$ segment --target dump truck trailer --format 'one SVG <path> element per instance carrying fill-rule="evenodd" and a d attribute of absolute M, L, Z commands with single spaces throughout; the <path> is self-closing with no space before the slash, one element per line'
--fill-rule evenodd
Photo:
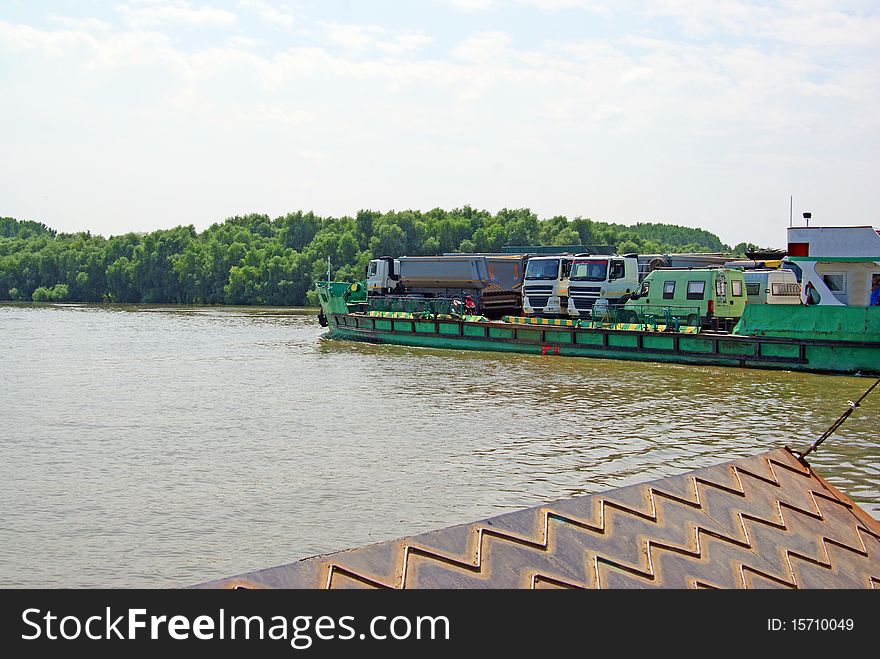
<path fill-rule="evenodd" d="M 386 298 L 404 298 L 414 302 L 409 306 L 417 306 L 418 300 L 465 300 L 468 296 L 474 301 L 476 312 L 493 317 L 519 312 L 521 308 L 521 292 L 525 266 L 525 257 L 517 255 L 443 255 L 445 256 L 403 257 L 396 259 L 385 257 L 371 261 L 367 271 L 367 287 L 368 299 L 379 300 Z"/>

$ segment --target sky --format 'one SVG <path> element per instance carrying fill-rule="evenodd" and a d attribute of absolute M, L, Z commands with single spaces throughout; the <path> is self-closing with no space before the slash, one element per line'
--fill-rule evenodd
<path fill-rule="evenodd" d="M 338 217 L 366 209 L 529 208 L 542 219 L 558 215 L 621 223 L 664 222 L 708 229 L 730 245 L 745 241 L 768 247 L 784 247 L 792 199 L 796 224 L 804 211 L 813 212 L 812 225 L 879 224 L 877 190 L 880 171 L 880 1 L 782 0 L 773 2 L 673 0 L 322 0 L 200 2 L 184 0 L 2 0 L 0 12 L 0 216 L 37 220 L 66 233 L 83 230 L 106 235 L 192 224 L 199 230 L 234 215 L 256 212 L 277 216 L 301 209 Z"/>

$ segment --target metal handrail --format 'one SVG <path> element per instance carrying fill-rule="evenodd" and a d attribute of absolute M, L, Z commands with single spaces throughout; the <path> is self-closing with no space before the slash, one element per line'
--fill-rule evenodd
<path fill-rule="evenodd" d="M 424 316 L 450 315 L 459 312 L 455 311 L 455 301 L 458 300 L 463 306 L 464 296 L 448 298 L 447 297 L 425 298 L 410 296 L 377 296 L 368 298 L 368 308 L 372 311 L 397 312 L 406 312 Z"/>
<path fill-rule="evenodd" d="M 603 309 L 601 314 L 597 314 L 595 306 L 592 315 L 592 321 L 611 324 L 636 324 L 645 326 L 646 328 L 662 326 L 668 329 L 677 331 L 682 326 L 700 326 L 701 322 L 700 308 L 687 306 L 641 305 L 627 307 L 623 305 L 606 305 Z"/>

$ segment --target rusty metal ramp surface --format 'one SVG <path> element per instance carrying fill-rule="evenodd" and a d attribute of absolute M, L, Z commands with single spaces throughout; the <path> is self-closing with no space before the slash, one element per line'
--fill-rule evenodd
<path fill-rule="evenodd" d="M 649 483 L 564 500 L 437 531 L 301 560 L 295 563 L 201 584 L 199 588 L 732 588 L 880 588 L 880 524 L 786 449 L 780 449 Z"/>

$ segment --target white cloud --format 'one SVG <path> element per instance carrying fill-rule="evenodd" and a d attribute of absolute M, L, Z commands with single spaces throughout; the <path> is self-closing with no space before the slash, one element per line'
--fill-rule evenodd
<path fill-rule="evenodd" d="M 612 11 L 614 5 L 607 2 L 594 0 L 516 0 L 518 4 L 529 6 L 536 8 L 543 11 L 552 11 L 576 9 L 581 9 L 588 10 L 594 13 L 608 14 Z"/>
<path fill-rule="evenodd" d="M 321 152 L 308 150 L 299 149 L 295 151 L 296 154 L 305 160 L 316 162 L 324 162 L 330 160 L 330 156 L 326 154 Z"/>
<path fill-rule="evenodd" d="M 153 27 L 165 24 L 184 24 L 208 27 L 228 27 L 236 23 L 238 17 L 234 13 L 221 9 L 204 6 L 196 8 L 191 7 L 189 3 L 180 1 L 173 1 L 144 5 L 135 5 L 119 4 L 115 7 L 128 25 L 140 28 Z"/>
<path fill-rule="evenodd" d="M 296 25 L 296 20 L 295 16 L 291 10 L 286 8 L 279 8 L 268 3 L 258 0 L 241 0 L 240 6 L 249 9 L 254 9 L 263 20 L 278 27 L 285 28 L 292 28 Z"/>
<path fill-rule="evenodd" d="M 399 56 L 424 47 L 433 42 L 433 38 L 423 32 L 406 32 L 391 34 L 385 28 L 375 25 L 344 24 L 334 23 L 321 23 L 325 40 L 350 52 L 363 52 L 374 49 L 388 55 Z"/>
<path fill-rule="evenodd" d="M 614 120 L 625 116 L 626 112 L 623 108 L 610 104 L 600 104 L 592 113 L 592 119 L 597 122 L 604 122 Z"/>
<path fill-rule="evenodd" d="M 615 5 L 603 0 L 444 0 L 453 8 L 466 13 L 473 13 L 492 10 L 498 10 L 507 6 L 518 5 L 530 7 L 543 11 L 554 11 L 576 9 L 588 10 L 593 13 L 600 13 L 605 14 L 611 12 Z"/>
<path fill-rule="evenodd" d="M 382 51 L 390 55 L 394 55 L 398 56 L 413 51 L 418 50 L 432 43 L 434 39 L 426 34 L 413 32 L 414 33 L 405 33 L 396 35 L 387 40 L 377 42 L 376 46 Z"/>
<path fill-rule="evenodd" d="M 716 3 L 699 0 L 656 0 L 648 5 L 636 4 L 629 6 L 632 10 L 645 16 L 670 18 L 680 26 L 686 35 L 696 38 L 727 37 L 767 39 L 772 42 L 816 48 L 836 47 L 845 48 L 857 44 L 861 45 L 876 44 L 880 38 L 880 15 L 877 11 L 876 3 L 852 1 L 845 3 L 824 0 L 768 4 L 736 0 Z"/>
<path fill-rule="evenodd" d="M 379 26 L 371 25 L 342 24 L 329 22 L 325 22 L 321 24 L 326 39 L 334 44 L 350 50 L 365 50 L 374 45 L 385 33 L 385 29 Z"/>
<path fill-rule="evenodd" d="M 47 57 L 57 57 L 73 53 L 82 48 L 94 47 L 98 43 L 94 35 L 80 30 L 64 30 L 48 31 L 21 24 L 14 24 L 0 21 L 0 45 L 13 53 L 25 53 L 29 51 L 36 51 Z"/>
<path fill-rule="evenodd" d="M 498 8 L 501 4 L 500 0 L 446 0 L 449 5 L 456 9 L 467 13 L 471 13 L 489 10 Z"/>
<path fill-rule="evenodd" d="M 503 58 L 511 54 L 512 37 L 508 34 L 496 31 L 474 33 L 469 36 L 450 51 L 456 58 L 471 62 L 485 62 L 489 60 Z"/>
<path fill-rule="evenodd" d="M 247 50 L 252 50 L 260 45 L 260 41 L 256 39 L 239 35 L 233 35 L 228 40 L 230 47 Z"/>
<path fill-rule="evenodd" d="M 73 30 L 91 32 L 106 32 L 111 28 L 111 24 L 95 18 L 79 18 L 50 14 L 47 19 L 52 23 Z"/>

